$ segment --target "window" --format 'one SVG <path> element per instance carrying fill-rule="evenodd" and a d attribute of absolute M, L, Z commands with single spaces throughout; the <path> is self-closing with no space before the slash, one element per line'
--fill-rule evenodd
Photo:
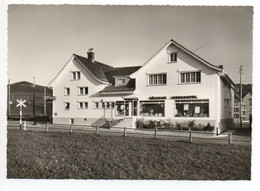
<path fill-rule="evenodd" d="M 234 112 L 239 112 L 239 109 L 238 108 L 234 108 Z"/>
<path fill-rule="evenodd" d="M 148 82 L 149 84 L 147 85 L 165 85 L 167 82 L 167 78 L 166 74 L 155 74 L 147 76 L 149 77 Z"/>
<path fill-rule="evenodd" d="M 177 62 L 177 53 L 171 53 L 170 52 L 168 61 L 171 62 Z"/>
<path fill-rule="evenodd" d="M 65 95 L 70 95 L 70 88 L 65 88 Z"/>
<path fill-rule="evenodd" d="M 94 102 L 94 108 L 98 109 L 99 107 L 99 102 Z"/>
<path fill-rule="evenodd" d="M 245 109 L 245 105 L 242 105 L 242 109 Z"/>
<path fill-rule="evenodd" d="M 69 110 L 70 108 L 70 103 L 69 102 L 65 102 L 65 110 Z"/>
<path fill-rule="evenodd" d="M 235 101 L 234 104 L 234 106 L 238 106 L 238 101 Z"/>
<path fill-rule="evenodd" d="M 119 78 L 117 79 L 116 80 L 116 85 L 125 85 L 126 83 L 126 79 L 124 78 Z"/>
<path fill-rule="evenodd" d="M 242 115 L 245 115 L 246 114 L 245 111 L 242 111 Z"/>
<path fill-rule="evenodd" d="M 209 101 L 207 100 L 193 100 L 189 101 L 183 100 L 176 100 L 176 110 L 175 117 L 209 117 Z"/>
<path fill-rule="evenodd" d="M 239 115 L 238 114 L 234 114 L 234 118 L 239 118 Z"/>
<path fill-rule="evenodd" d="M 71 72 L 71 80 L 80 80 L 80 72 Z"/>
<path fill-rule="evenodd" d="M 80 110 L 81 109 L 87 109 L 88 107 L 88 102 L 78 102 Z"/>
<path fill-rule="evenodd" d="M 116 109 L 114 110 L 116 111 L 115 115 L 118 116 L 124 116 L 124 101 L 117 101 L 115 105 Z"/>
<path fill-rule="evenodd" d="M 140 101 L 140 116 L 156 116 L 161 117 L 165 115 L 165 102 L 163 101 Z"/>
<path fill-rule="evenodd" d="M 79 87 L 79 95 L 87 95 L 88 93 L 88 87 Z"/>
<path fill-rule="evenodd" d="M 181 73 L 180 76 L 180 82 L 183 83 L 197 83 L 201 82 L 201 72 L 186 72 L 188 73 L 184 72 L 186 73 Z"/>
<path fill-rule="evenodd" d="M 242 117 L 242 121 L 246 121 L 246 118 L 244 117 Z"/>

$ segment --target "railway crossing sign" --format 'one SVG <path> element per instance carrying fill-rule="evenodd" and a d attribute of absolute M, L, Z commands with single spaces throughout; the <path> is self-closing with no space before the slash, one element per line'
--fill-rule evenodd
<path fill-rule="evenodd" d="M 20 107 L 20 131 L 22 128 L 22 107 L 26 107 L 26 105 L 24 103 L 27 101 L 25 100 L 21 100 L 23 99 L 17 100 L 19 99 L 15 100 L 19 103 L 15 106 L 18 107 Z"/>
<path fill-rule="evenodd" d="M 15 100 L 19 103 L 15 106 L 18 107 L 20 106 L 21 107 L 26 107 L 26 105 L 24 103 L 27 101 L 25 100 L 21 100 L 23 99 L 17 100 L 19 99 Z"/>

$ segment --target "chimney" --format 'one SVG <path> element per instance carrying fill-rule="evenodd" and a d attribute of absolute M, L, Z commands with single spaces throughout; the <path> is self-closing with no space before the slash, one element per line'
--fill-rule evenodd
<path fill-rule="evenodd" d="M 91 62 L 95 63 L 94 62 L 94 54 L 96 53 L 93 52 L 93 48 L 90 48 L 88 52 L 87 51 L 88 59 L 92 61 Z"/>
<path fill-rule="evenodd" d="M 218 67 L 222 69 L 223 69 L 223 65 L 219 65 Z"/>

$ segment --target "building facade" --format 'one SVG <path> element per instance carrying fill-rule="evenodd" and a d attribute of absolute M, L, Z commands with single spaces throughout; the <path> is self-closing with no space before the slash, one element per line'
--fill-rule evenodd
<path fill-rule="evenodd" d="M 171 120 L 177 122 L 181 122 L 193 120 L 198 124 L 207 124 L 209 123 L 221 132 L 231 126 L 233 122 L 234 84 L 227 74 L 223 71 L 223 66 L 216 66 L 211 64 L 173 40 L 171 40 L 165 45 L 142 66 L 136 67 L 129 67 L 115 68 L 95 61 L 93 49 L 89 50 L 87 58 L 74 54 L 72 56 L 62 69 L 50 83 L 53 88 L 53 95 L 57 97 L 53 104 L 53 122 L 63 124 L 100 125 L 109 121 L 111 126 L 116 127 L 124 127 L 135 128 L 135 121 L 138 119 L 146 120 L 165 121 Z"/>
<path fill-rule="evenodd" d="M 250 117 L 252 117 L 252 88 L 251 84 L 246 84 L 248 85 L 243 85 L 242 97 L 241 108 L 241 113 L 240 110 L 240 90 L 235 94 L 234 101 L 234 123 L 240 123 L 240 116 L 241 114 L 241 119 L 243 123 L 249 123 L 250 121 Z M 240 86 L 239 83 L 238 85 Z"/>

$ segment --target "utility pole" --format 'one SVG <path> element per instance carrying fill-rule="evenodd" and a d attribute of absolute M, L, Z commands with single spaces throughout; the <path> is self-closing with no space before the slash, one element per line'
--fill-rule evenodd
<path fill-rule="evenodd" d="M 11 114 L 10 107 L 10 99 L 11 101 L 10 97 L 11 99 L 10 90 L 10 79 L 8 79 L 8 117 L 10 117 L 10 112 Z"/>
<path fill-rule="evenodd" d="M 44 87 L 44 98 L 43 96 L 44 100 L 44 114 L 46 117 L 46 87 Z"/>
<path fill-rule="evenodd" d="M 243 72 L 242 74 L 243 69 L 243 65 L 240 65 L 239 69 L 240 77 L 240 128 L 242 128 L 242 76 Z"/>
<path fill-rule="evenodd" d="M 33 77 L 33 120 L 35 117 L 35 77 Z"/>

